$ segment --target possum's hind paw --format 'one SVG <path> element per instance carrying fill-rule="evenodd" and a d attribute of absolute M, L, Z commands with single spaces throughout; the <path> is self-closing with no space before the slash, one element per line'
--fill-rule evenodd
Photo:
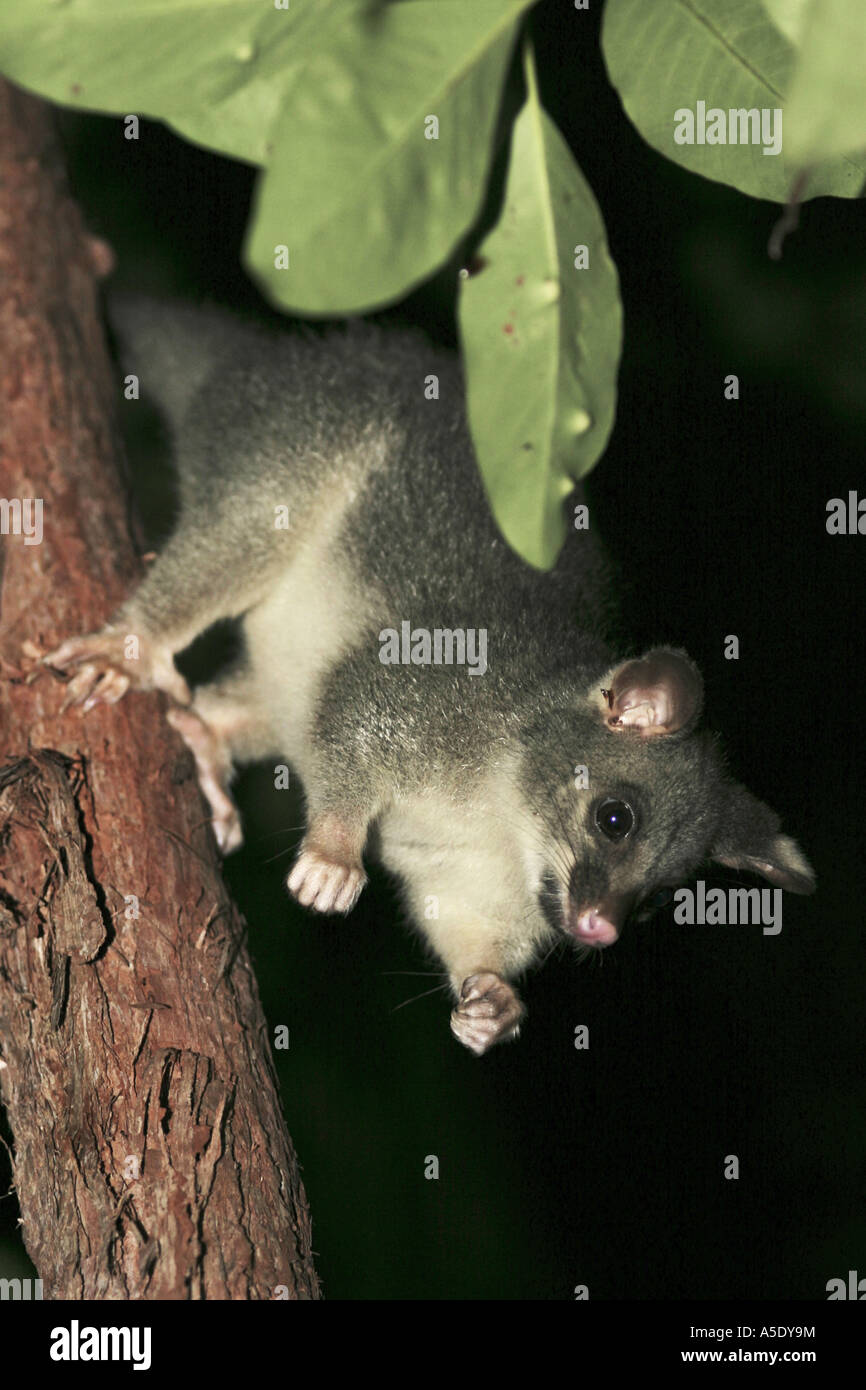
<path fill-rule="evenodd" d="M 243 845 L 243 835 L 238 810 L 228 791 L 232 768 L 231 759 L 226 743 L 213 728 L 192 709 L 172 708 L 166 715 L 167 720 L 181 736 L 195 758 L 199 785 L 211 809 L 213 830 L 221 854 L 226 855 Z"/>
<path fill-rule="evenodd" d="M 462 1044 L 480 1056 L 496 1043 L 516 1038 L 526 1010 L 513 988 L 498 975 L 492 972 L 481 972 L 469 976 L 463 982 L 458 1003 L 451 1015 L 451 1031 Z"/>
<path fill-rule="evenodd" d="M 99 704 L 117 703 L 130 687 L 162 690 L 179 703 L 188 704 L 191 698 L 188 685 L 175 666 L 170 652 L 155 646 L 143 637 L 138 638 L 138 655 L 134 658 L 126 655 L 128 636 L 122 629 L 105 628 L 101 631 L 83 636 L 70 638 L 41 658 L 41 665 L 70 676 L 63 708 L 79 704 L 85 712 Z"/>
<path fill-rule="evenodd" d="M 367 881 L 362 865 L 337 861 L 327 857 L 317 849 L 303 847 L 287 881 L 288 889 L 300 904 L 324 913 L 350 913 Z"/>

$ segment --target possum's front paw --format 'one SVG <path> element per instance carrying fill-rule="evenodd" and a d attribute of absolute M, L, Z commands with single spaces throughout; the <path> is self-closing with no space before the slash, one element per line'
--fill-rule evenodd
<path fill-rule="evenodd" d="M 119 701 L 130 687 L 162 690 L 179 703 L 188 704 L 191 698 L 188 684 L 174 666 L 171 652 L 152 643 L 143 637 L 108 627 L 99 632 L 68 639 L 53 651 L 41 658 L 41 665 L 70 675 L 63 710 L 76 703 L 86 712 L 100 703 L 110 704 Z"/>
<path fill-rule="evenodd" d="M 300 904 L 324 913 L 349 913 L 354 906 L 367 880 L 362 866 L 328 857 L 317 848 L 302 848 L 287 881 L 288 889 Z"/>
<path fill-rule="evenodd" d="M 467 977 L 463 982 L 458 1003 L 451 1016 L 451 1030 L 461 1043 L 480 1056 L 496 1043 L 516 1038 L 526 1010 L 513 988 L 498 975 L 492 972 L 480 972 Z"/>

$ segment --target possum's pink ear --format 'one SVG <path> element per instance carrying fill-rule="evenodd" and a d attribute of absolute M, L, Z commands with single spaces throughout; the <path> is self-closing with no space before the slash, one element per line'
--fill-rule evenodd
<path fill-rule="evenodd" d="M 700 715 L 703 698 L 703 683 L 699 672 L 685 652 L 667 648 L 657 648 L 614 669 L 602 683 L 601 704 L 607 726 L 613 733 L 635 728 L 645 737 L 681 733 L 692 727 Z"/>

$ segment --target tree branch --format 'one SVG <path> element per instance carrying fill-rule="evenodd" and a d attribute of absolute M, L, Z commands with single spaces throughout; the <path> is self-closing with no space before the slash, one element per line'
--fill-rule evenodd
<path fill-rule="evenodd" d="M 163 696 L 130 694 L 117 706 L 59 714 L 63 691 L 47 673 L 28 684 L 25 653 L 101 625 L 138 575 L 118 472 L 112 382 L 94 290 L 100 255 L 69 196 L 47 106 L 0 81 L 0 500 L 3 543 L 0 598 L 0 1086 L 14 1137 L 14 1179 L 21 1205 L 24 1240 L 50 1299 L 225 1299 L 318 1298 L 319 1288 L 311 1257 L 309 1213 L 295 1155 L 282 1117 L 265 1024 L 239 915 L 226 893 L 190 757 L 165 721 Z"/>

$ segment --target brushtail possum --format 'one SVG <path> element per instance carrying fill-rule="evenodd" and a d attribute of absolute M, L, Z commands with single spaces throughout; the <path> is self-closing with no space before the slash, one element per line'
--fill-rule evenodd
<path fill-rule="evenodd" d="M 173 702 L 168 718 L 192 750 L 222 851 L 241 844 L 241 826 L 229 789 L 235 765 L 272 756 L 290 764 L 304 783 L 308 825 L 287 882 L 293 896 L 312 911 L 349 913 L 365 885 L 364 854 L 373 852 L 401 881 L 411 916 L 446 969 L 453 993 L 452 1032 L 476 1054 L 517 1034 L 525 1011 L 512 982 L 540 953 L 564 937 L 588 951 L 607 947 L 658 890 L 686 881 L 708 859 L 750 871 L 797 893 L 814 889 L 812 870 L 773 812 L 727 775 L 714 737 L 697 727 L 702 704 L 701 674 L 683 651 L 662 647 L 618 660 L 605 641 L 611 596 L 606 558 L 592 530 L 571 533 L 555 569 L 541 574 L 523 563 L 498 534 L 478 477 L 457 363 L 412 334 L 359 324 L 321 334 L 270 331 L 206 310 L 134 299 L 118 301 L 114 316 L 125 366 L 160 404 L 172 441 L 181 501 L 178 525 L 140 586 L 101 632 L 70 638 L 43 660 L 69 677 L 68 699 L 86 708 L 120 699 L 129 687 L 164 690 Z M 225 617 L 241 619 L 244 655 L 192 696 L 173 659 L 208 626 Z"/>

